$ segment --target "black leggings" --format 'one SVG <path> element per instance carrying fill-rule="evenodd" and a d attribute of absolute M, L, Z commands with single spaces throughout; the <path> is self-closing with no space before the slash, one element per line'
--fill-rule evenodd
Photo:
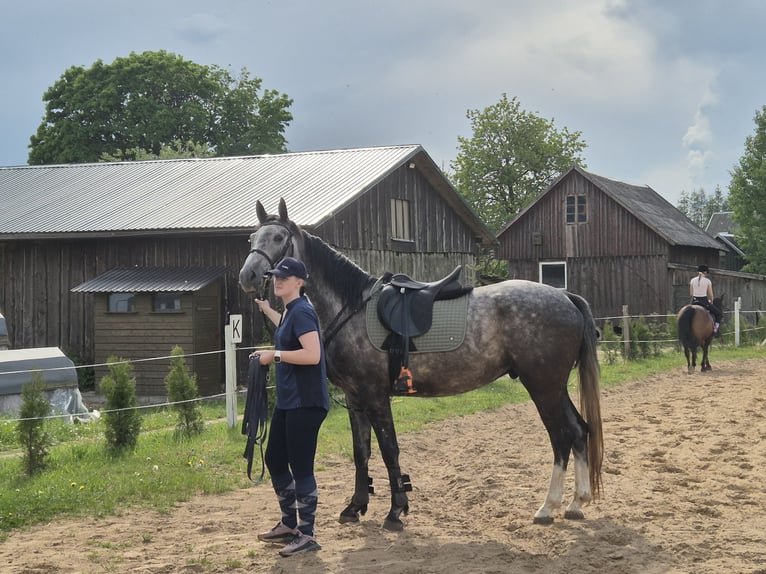
<path fill-rule="evenodd" d="M 716 322 L 721 323 L 722 317 L 722 313 L 720 309 L 714 305 L 710 303 L 706 297 L 692 297 L 692 303 L 703 307 L 710 311 L 714 317 Z"/>
<path fill-rule="evenodd" d="M 272 477 L 284 475 L 291 472 L 294 479 L 301 479 L 314 475 L 314 463 L 319 429 L 327 414 L 324 409 L 317 407 L 307 407 L 287 410 L 275 408 L 272 416 L 265 456 L 265 463 Z"/>

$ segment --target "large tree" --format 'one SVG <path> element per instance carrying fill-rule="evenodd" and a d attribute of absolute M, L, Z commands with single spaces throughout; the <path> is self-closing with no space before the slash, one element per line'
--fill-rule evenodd
<path fill-rule="evenodd" d="M 455 186 L 479 215 L 489 228 L 497 232 L 524 207 L 547 188 L 555 178 L 576 163 L 584 166 L 581 153 L 586 146 L 579 131 L 571 132 L 566 129 L 555 129 L 554 122 L 522 109 L 518 100 L 503 94 L 499 102 L 482 110 L 468 110 L 467 115 L 473 130 L 472 138 L 458 137 L 459 153 L 451 164 Z"/>
<path fill-rule="evenodd" d="M 720 186 L 716 186 L 714 193 L 710 196 L 707 195 L 703 188 L 689 192 L 682 191 L 677 208 L 682 212 L 701 228 L 705 228 L 709 222 L 711 217 L 715 213 L 729 210 L 728 200 L 721 190 Z"/>
<path fill-rule="evenodd" d="M 732 178 L 729 188 L 729 202 L 732 208 L 734 220 L 739 224 L 740 243 L 748 262 L 742 270 L 755 273 L 766 274 L 766 105 L 761 110 L 756 111 L 754 119 L 755 125 L 755 132 L 745 139 L 745 152 L 731 172 Z"/>
<path fill-rule="evenodd" d="M 29 164 L 97 162 L 103 157 L 134 160 L 138 149 L 156 156 L 164 149 L 181 141 L 203 146 L 217 156 L 286 152 L 284 132 L 292 117 L 289 111 L 292 99 L 273 90 L 261 90 L 262 79 L 250 77 L 244 68 L 237 77 L 217 66 L 204 66 L 185 60 L 180 56 L 163 51 L 139 53 L 116 59 L 112 64 L 105 64 L 100 60 L 87 69 L 75 66 L 68 69 L 56 83 L 45 92 L 46 114 L 30 144 Z"/>

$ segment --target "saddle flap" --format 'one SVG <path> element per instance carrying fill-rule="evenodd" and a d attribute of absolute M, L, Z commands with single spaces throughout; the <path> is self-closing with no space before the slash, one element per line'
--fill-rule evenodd
<path fill-rule="evenodd" d="M 402 294 L 395 286 L 389 285 L 382 289 L 377 306 L 378 317 L 384 327 L 397 334 L 408 337 L 416 337 L 428 331 L 432 323 L 432 309 L 433 297 L 422 298 L 417 296 L 421 291 L 406 292 Z"/>

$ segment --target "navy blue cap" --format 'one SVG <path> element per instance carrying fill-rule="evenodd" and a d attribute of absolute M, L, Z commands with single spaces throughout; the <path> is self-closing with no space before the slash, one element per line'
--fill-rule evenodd
<path fill-rule="evenodd" d="M 305 265 L 300 261 L 291 257 L 286 257 L 273 269 L 267 271 L 267 274 L 282 278 L 294 276 L 304 280 L 308 279 L 308 274 Z"/>

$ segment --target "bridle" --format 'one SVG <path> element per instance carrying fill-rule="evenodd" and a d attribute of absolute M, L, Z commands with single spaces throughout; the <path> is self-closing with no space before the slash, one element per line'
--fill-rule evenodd
<path fill-rule="evenodd" d="M 255 253 L 265 258 L 269 265 L 269 269 L 273 269 L 283 259 L 288 256 L 292 256 L 294 251 L 293 240 L 293 234 L 288 225 L 278 221 L 270 221 L 262 224 L 256 231 L 251 234 L 250 239 L 251 247 L 254 243 L 253 238 L 262 228 L 270 225 L 282 227 L 287 233 L 287 240 L 280 251 L 277 256 L 273 259 L 266 252 L 261 249 L 252 247 L 248 253 Z M 270 274 L 264 274 L 261 284 L 261 296 L 266 298 L 269 289 L 269 285 L 273 278 Z M 273 333 L 268 321 L 265 321 L 266 329 Z"/>
<path fill-rule="evenodd" d="M 287 241 L 286 241 L 277 257 L 272 260 L 268 253 L 260 249 L 254 247 L 250 249 L 250 253 L 257 253 L 266 259 L 269 264 L 269 268 L 272 269 L 285 257 L 293 255 L 294 248 L 293 243 L 293 234 L 291 229 L 283 223 L 276 221 L 268 222 L 261 225 L 258 230 L 253 233 L 250 238 L 251 245 L 253 245 L 253 238 L 263 227 L 270 226 L 278 226 L 283 228 L 287 233 Z"/>

